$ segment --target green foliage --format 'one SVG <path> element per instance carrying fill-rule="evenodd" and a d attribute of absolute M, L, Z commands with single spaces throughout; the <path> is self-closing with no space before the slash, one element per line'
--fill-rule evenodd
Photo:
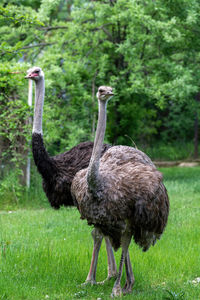
<path fill-rule="evenodd" d="M 26 208 L 30 209 L 32 208 L 37 209 L 50 207 L 50 205 L 43 190 L 42 185 L 42 180 L 40 175 L 39 175 L 34 163 L 33 159 L 31 159 L 31 182 L 29 190 L 24 185 L 24 167 L 18 166 L 14 163 L 10 164 L 5 164 L 1 165 L 0 188 L 0 210 L 12 210 Z"/>
<path fill-rule="evenodd" d="M 0 98 L 0 139 L 1 137 L 0 157 L 1 161 L 7 161 L 8 159 L 12 162 L 15 163 L 16 167 L 19 167 L 27 151 L 27 141 L 29 137 L 30 129 L 27 124 L 27 121 L 30 115 L 29 109 L 23 94 L 22 93 L 24 90 L 24 85 L 23 80 L 19 74 L 15 74 L 16 70 L 19 72 L 22 68 L 19 64 L 14 66 L 7 64 L 0 64 L 0 87 L 1 91 Z"/>
<path fill-rule="evenodd" d="M 20 181 L 19 179 L 22 174 L 22 173 L 19 168 L 13 168 L 15 169 L 11 171 L 4 176 L 3 180 L 1 180 L 0 185 L 0 189 L 1 207 L 3 208 L 7 208 L 7 209 L 12 207 L 13 208 L 17 207 L 21 199 L 24 192 L 24 188 L 21 186 Z"/>
<path fill-rule="evenodd" d="M 0 34 L 1 38 L 0 39 L 1 43 L 0 48 L 0 56 L 5 60 L 9 60 L 13 58 L 18 59 L 22 54 L 23 49 L 26 49 L 27 42 L 31 43 L 31 38 L 34 38 L 29 35 L 27 31 L 30 31 L 30 27 L 40 26 L 44 24 L 38 20 L 36 15 L 36 11 L 33 10 L 29 7 L 17 6 L 12 4 L 8 4 L 8 5 L 4 7 L 0 5 Z M 6 40 L 5 38 L 6 35 Z"/>
<path fill-rule="evenodd" d="M 163 160 L 167 161 L 182 160 L 191 160 L 193 157 L 193 144 L 188 142 L 188 143 L 182 141 L 180 142 L 176 141 L 178 142 L 170 143 L 170 142 L 165 144 L 157 142 L 156 144 L 150 147 L 151 146 L 145 146 L 139 149 L 146 153 L 153 160 L 158 160 L 162 161 Z"/>
<path fill-rule="evenodd" d="M 154 137 L 158 137 L 159 129 L 163 127 L 162 120 L 157 120 L 160 110 L 157 106 L 166 107 L 167 103 L 171 101 L 171 107 L 183 105 L 188 102 L 192 108 L 194 95 L 198 90 L 198 76 L 196 86 L 191 71 L 191 64 L 187 63 L 187 56 L 191 48 L 189 44 L 185 52 L 181 54 L 182 47 L 185 42 L 185 38 L 182 32 L 187 20 L 179 20 L 179 11 L 174 10 L 174 15 L 171 14 L 171 3 L 165 4 L 163 10 L 163 0 L 145 5 L 130 1 L 116 1 L 114 5 L 97 2 L 97 1 L 84 6 L 81 2 L 74 2 L 79 4 L 73 8 L 71 15 L 74 21 L 67 23 L 67 29 L 60 40 L 64 45 L 65 53 L 61 53 L 63 67 L 72 81 L 75 75 L 76 81 L 85 83 L 84 87 L 88 95 L 94 80 L 96 87 L 104 82 L 112 85 L 115 89 L 117 95 L 109 105 L 108 137 L 111 143 L 127 143 L 126 134 L 138 142 L 149 141 Z M 73 70 L 65 67 L 65 60 L 70 65 L 69 61 L 81 65 L 81 69 Z M 193 116 L 191 110 L 189 121 L 185 124 L 190 134 L 193 126 Z M 171 127 L 171 123 L 165 124 L 166 132 L 163 136 L 163 142 Z M 185 3 L 183 9 L 189 14 L 193 8 Z M 180 132 L 182 122 L 177 117 L 176 124 Z M 167 114 L 171 119 L 171 110 L 167 110 Z M 193 34 L 189 27 L 187 34 Z M 176 61 L 184 56 L 184 61 Z M 54 54 L 59 52 L 58 48 L 54 50 Z M 196 26 L 197 19 L 192 25 Z M 77 78 L 77 71 L 80 76 Z M 186 112 L 183 117 L 187 116 Z"/>

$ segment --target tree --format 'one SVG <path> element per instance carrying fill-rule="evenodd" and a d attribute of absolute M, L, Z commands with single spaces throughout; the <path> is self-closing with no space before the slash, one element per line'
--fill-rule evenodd
<path fill-rule="evenodd" d="M 31 15 L 31 11 L 29 8 L 24 10 L 13 5 L 8 5 L 6 6 L 0 6 L 1 43 L 0 48 L 1 63 L 0 66 L 0 113 L 1 116 L 0 121 L 0 154 L 1 170 L 4 170 L 6 165 L 14 166 L 16 171 L 17 175 L 24 175 L 23 168 L 24 158 L 27 152 L 27 141 L 29 137 L 30 128 L 27 125 L 27 120 L 30 113 L 27 105 L 26 94 L 28 93 L 23 94 L 24 90 L 24 84 L 22 74 L 24 71 L 24 66 L 16 62 L 22 55 L 21 51 L 24 49 L 23 44 L 26 35 L 21 30 L 22 26 L 28 28 L 42 23 L 37 20 L 36 16 Z"/>
<path fill-rule="evenodd" d="M 170 124 L 163 125 L 163 120 L 156 120 L 161 109 L 168 111 L 168 119 L 173 115 L 175 106 L 179 109 L 187 104 L 191 116 L 198 107 L 194 100 L 199 88 L 198 52 L 199 46 L 198 31 L 199 25 L 199 1 L 189 1 L 120 1 L 75 1 L 75 6 L 71 15 L 73 21 L 68 24 L 68 29 L 63 34 L 63 40 L 66 44 L 62 56 L 64 70 L 72 62 L 80 66 L 82 70 L 78 70 L 81 82 L 85 83 L 86 90 L 90 90 L 94 77 L 97 86 L 103 82 L 108 83 L 115 87 L 117 95 L 110 107 L 108 130 L 109 140 L 114 143 L 129 143 L 125 137 L 126 133 L 138 142 L 148 141 L 155 137 L 162 137 L 159 132 L 164 129 L 170 132 Z M 182 129 L 182 122 L 177 118 L 176 125 L 178 138 Z M 188 130 L 192 130 L 190 120 L 185 127 L 189 126 Z M 188 120 L 186 111 L 184 121 Z"/>
<path fill-rule="evenodd" d="M 111 84 L 115 89 L 116 95 L 109 106 L 107 134 L 107 140 L 112 143 L 131 144 L 133 139 L 137 145 L 151 145 L 159 141 L 164 142 L 182 140 L 190 141 L 192 137 L 193 125 L 199 109 L 199 102 L 195 100 L 199 92 L 198 50 L 199 46 L 199 4 L 198 0 L 187 1 L 183 0 L 133 1 L 129 0 L 91 1 L 78 0 L 70 1 L 56 0 L 30 1 L 24 0 L 22 8 L 17 1 L 15 6 L 4 3 L 1 31 L 3 38 L 7 32 L 5 43 L 0 49 L 0 56 L 7 62 L 15 67 L 18 60 L 22 61 L 22 69 L 27 69 L 27 63 L 40 65 L 45 71 L 46 77 L 46 91 L 44 111 L 44 137 L 48 150 L 53 154 L 63 151 L 83 140 L 91 139 L 94 129 L 97 111 L 95 96 L 96 87 L 102 84 Z M 27 87 L 23 86 L 16 94 L 20 94 Z M 10 26 L 14 29 L 9 31 Z"/>

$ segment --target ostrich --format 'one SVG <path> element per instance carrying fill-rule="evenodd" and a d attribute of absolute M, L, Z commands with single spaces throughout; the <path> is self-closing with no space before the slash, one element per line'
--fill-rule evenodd
<path fill-rule="evenodd" d="M 111 296 L 121 296 L 122 292 L 125 294 L 131 292 L 134 281 L 134 277 L 129 256 L 128 248 L 132 237 L 139 246 L 145 251 L 159 239 L 166 225 L 169 211 L 169 202 L 167 192 L 162 180 L 162 174 L 156 168 L 148 156 L 139 150 L 126 146 L 114 146 L 109 149 L 101 156 L 101 149 L 102 149 L 106 125 L 106 109 L 108 100 L 113 96 L 112 87 L 101 86 L 98 90 L 97 95 L 99 106 L 99 112 L 98 121 L 93 151 L 88 168 L 78 172 L 73 179 L 71 189 L 73 198 L 79 210 L 82 219 L 87 219 L 88 225 L 94 225 L 96 234 L 105 236 L 109 238 L 115 250 L 122 246 L 122 251 L 118 274 L 114 284 Z M 126 282 L 122 291 L 120 284 L 124 262 L 126 273 Z"/>
<path fill-rule="evenodd" d="M 70 191 L 72 180 L 76 173 L 78 171 L 88 166 L 92 151 L 93 146 L 93 142 L 84 142 L 74 147 L 70 150 L 61 154 L 51 157 L 47 152 L 44 146 L 43 140 L 42 125 L 43 106 L 45 90 L 45 84 L 44 73 L 40 67 L 33 67 L 27 71 L 27 75 L 25 78 L 33 80 L 35 83 L 35 99 L 34 116 L 32 138 L 32 147 L 33 157 L 38 170 L 42 177 L 43 181 L 43 188 L 52 207 L 58 209 L 61 205 L 72 206 L 73 204 L 72 196 Z M 111 245 L 109 239 L 105 238 L 108 261 L 108 275 L 107 279 L 117 275 L 116 265 Z M 93 253 L 90 270 L 87 277 L 86 282 L 95 283 L 96 269 L 96 254 L 100 249 L 102 238 L 100 238 L 94 245 Z M 111 146 L 104 144 L 102 148 L 102 154 Z M 92 232 L 92 237 L 95 235 Z M 96 249 L 98 244 L 98 249 Z"/>

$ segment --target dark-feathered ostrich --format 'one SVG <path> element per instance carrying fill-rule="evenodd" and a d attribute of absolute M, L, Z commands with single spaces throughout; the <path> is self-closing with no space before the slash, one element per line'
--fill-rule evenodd
<path fill-rule="evenodd" d="M 43 140 L 42 125 L 43 106 L 45 90 L 45 84 L 44 73 L 40 67 L 33 67 L 27 71 L 27 76 L 24 78 L 31 79 L 35 82 L 35 97 L 34 116 L 32 138 L 32 149 L 34 160 L 38 170 L 42 177 L 43 181 L 43 188 L 52 207 L 57 209 L 62 205 L 69 206 L 73 205 L 73 202 L 70 189 L 73 178 L 78 171 L 87 167 L 91 156 L 93 146 L 93 142 L 84 142 L 74 147 L 70 150 L 61 154 L 51 157 L 47 152 L 44 146 Z M 108 278 L 115 276 L 117 272 L 112 248 L 108 239 L 106 239 L 106 246 L 108 258 Z M 99 239 L 98 243 L 94 244 L 94 247 L 90 270 L 86 281 L 93 283 L 95 283 L 96 268 L 93 264 L 97 261 L 96 254 L 96 244 L 97 244 L 100 249 L 102 239 Z M 104 144 L 102 147 L 101 155 L 111 146 Z"/>
<path fill-rule="evenodd" d="M 72 183 L 72 193 L 80 212 L 82 219 L 87 219 L 89 225 L 94 225 L 96 232 L 109 238 L 115 250 L 122 246 L 122 252 L 119 269 L 119 272 L 112 291 L 112 296 L 120 296 L 122 292 L 120 284 L 123 266 L 125 261 L 126 277 L 126 282 L 122 293 L 131 293 L 134 282 L 134 278 L 128 252 L 128 248 L 132 237 L 139 246 L 145 251 L 159 239 L 166 225 L 169 211 L 169 202 L 167 192 L 162 181 L 162 174 L 156 168 L 148 156 L 142 152 L 131 147 L 123 146 L 115 146 L 111 148 L 101 157 L 101 151 L 103 143 L 106 125 L 106 108 L 108 100 L 113 96 L 112 88 L 101 86 L 98 90 L 99 114 L 95 140 L 92 154 L 88 168 L 80 171 L 75 176 Z"/>

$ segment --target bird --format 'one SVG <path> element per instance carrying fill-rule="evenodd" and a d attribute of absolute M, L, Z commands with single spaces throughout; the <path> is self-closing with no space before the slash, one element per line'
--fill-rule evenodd
<path fill-rule="evenodd" d="M 160 238 L 166 226 L 169 212 L 169 200 L 166 188 L 163 183 L 163 176 L 157 169 L 149 157 L 141 151 L 132 147 L 120 145 L 111 147 L 101 157 L 101 153 L 106 129 L 106 116 L 107 103 L 114 95 L 112 88 L 108 86 L 99 86 L 97 94 L 99 110 L 97 126 L 93 150 L 88 168 L 77 172 L 72 182 L 71 191 L 75 204 L 78 208 L 80 213 L 81 219 L 86 219 L 88 224 L 93 226 L 96 233 L 108 238 L 115 250 L 122 248 L 118 274 L 111 293 L 111 297 L 120 296 L 123 294 L 131 293 L 135 281 L 128 250 L 132 237 L 135 242 L 143 251 L 147 251 L 151 245 L 155 244 L 156 240 Z M 124 263 L 126 272 L 126 282 L 123 290 L 121 287 L 121 279 Z"/>
<path fill-rule="evenodd" d="M 68 206 L 72 206 L 74 205 L 71 193 L 71 185 L 73 178 L 78 171 L 87 167 L 92 153 L 93 143 L 89 141 L 81 143 L 66 152 L 54 156 L 50 156 L 45 148 L 43 140 L 42 121 L 45 90 L 45 78 L 43 70 L 39 67 L 33 67 L 28 69 L 25 78 L 33 80 L 35 83 L 35 93 L 34 116 L 32 134 L 32 151 L 35 164 L 43 180 L 43 188 L 46 195 L 51 206 L 56 209 L 59 209 L 61 205 Z M 116 275 L 117 272 L 115 260 L 109 239 L 105 239 L 108 258 L 108 279 Z M 96 282 L 96 270 L 93 266 L 96 250 L 94 244 L 94 247 L 90 270 L 87 277 L 86 282 L 91 282 L 92 284 Z M 104 144 L 102 148 L 102 154 L 112 146 Z M 99 249 L 100 249 L 102 238 L 99 242 Z"/>

